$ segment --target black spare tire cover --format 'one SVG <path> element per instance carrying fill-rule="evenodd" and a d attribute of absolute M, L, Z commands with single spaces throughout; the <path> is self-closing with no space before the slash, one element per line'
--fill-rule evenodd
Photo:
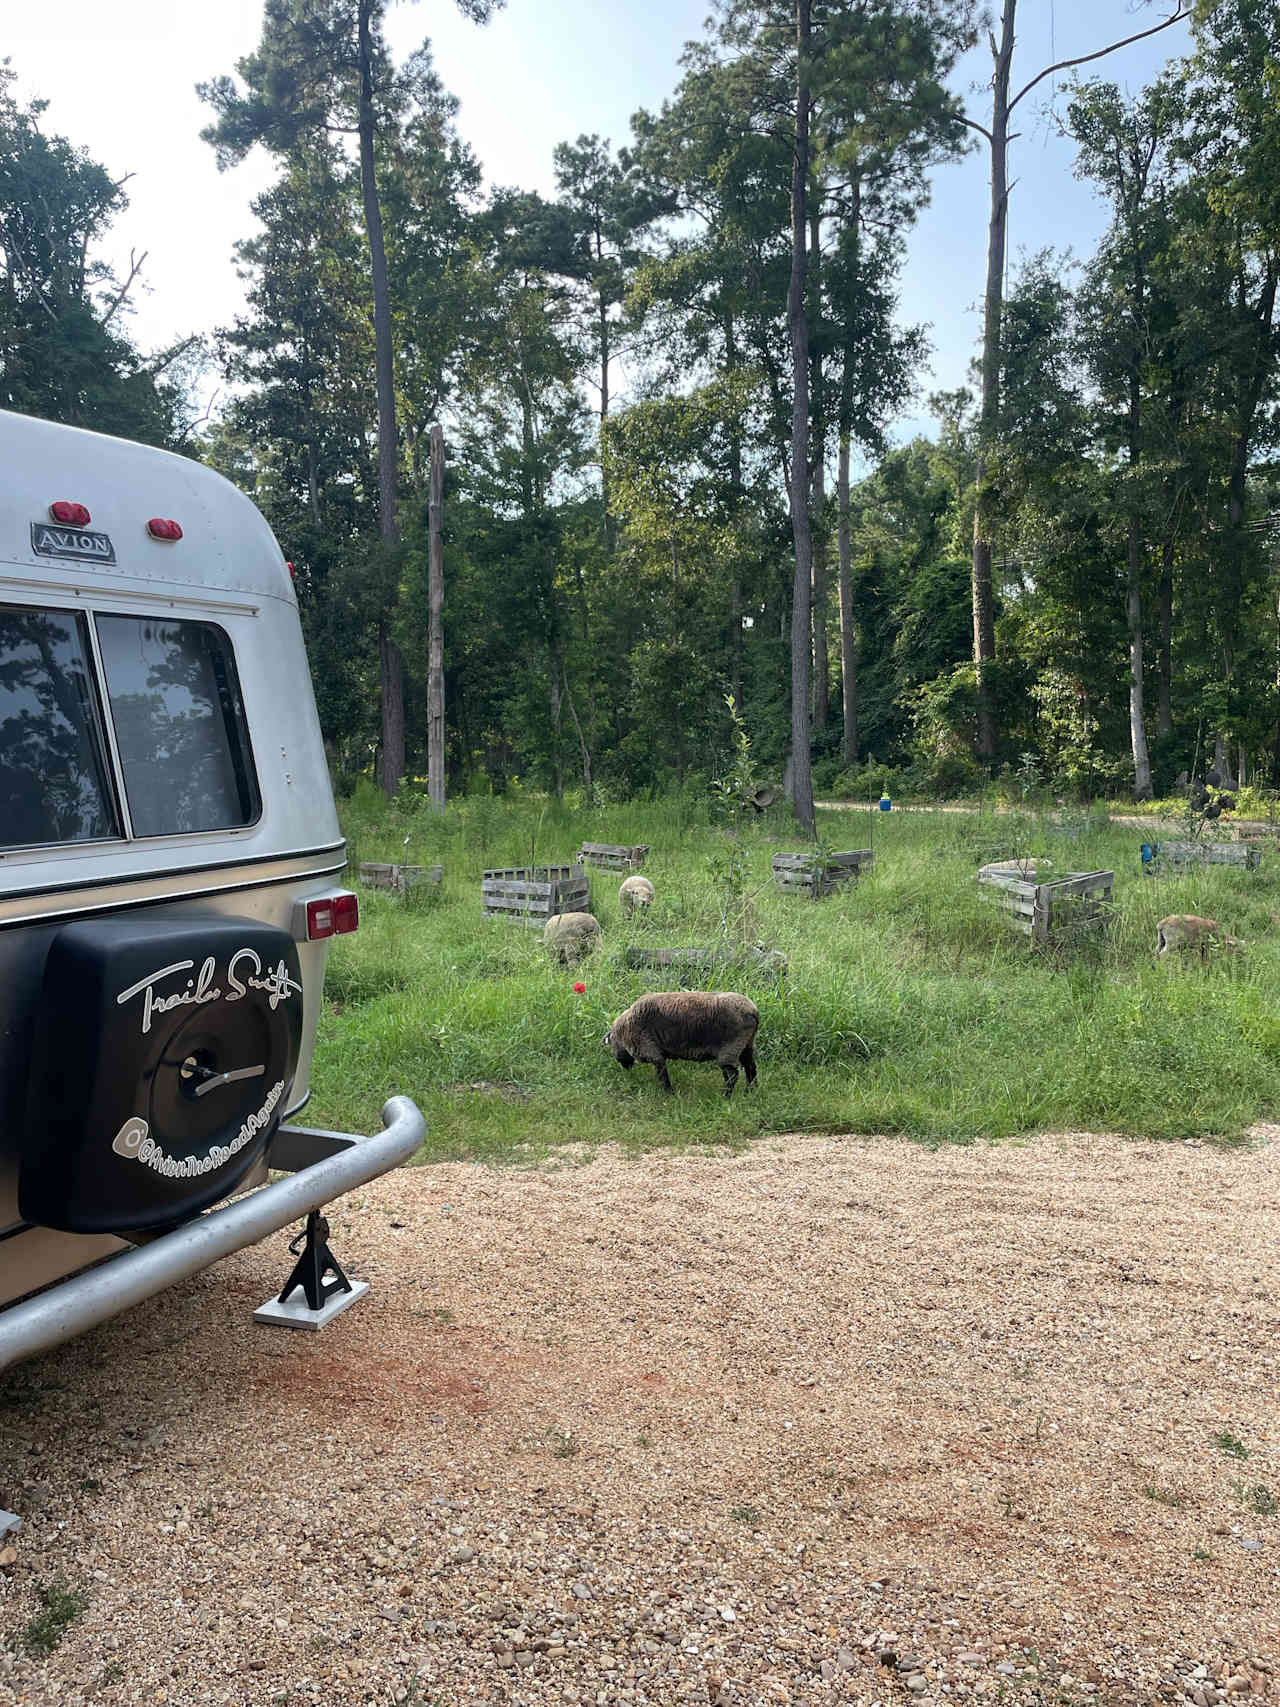
<path fill-rule="evenodd" d="M 134 916 L 66 925 L 51 942 L 37 1010 L 19 1186 L 19 1210 L 26 1221 L 71 1232 L 143 1231 L 179 1222 L 227 1194 L 257 1161 L 283 1113 L 295 1072 L 302 1033 L 303 997 L 297 950 L 287 932 L 257 921 L 219 916 Z"/>

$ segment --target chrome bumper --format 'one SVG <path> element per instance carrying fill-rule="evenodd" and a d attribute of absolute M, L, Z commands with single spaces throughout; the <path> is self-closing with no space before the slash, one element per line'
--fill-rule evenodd
<path fill-rule="evenodd" d="M 407 1161 L 421 1145 L 427 1127 L 424 1117 L 409 1097 L 392 1096 L 382 1108 L 383 1132 L 368 1137 L 286 1126 L 279 1128 L 265 1157 L 269 1168 L 290 1172 L 293 1176 L 244 1195 L 138 1248 L 126 1252 L 0 1312 L 0 1369 L 45 1351 L 105 1321 L 242 1248 L 258 1241 Z"/>

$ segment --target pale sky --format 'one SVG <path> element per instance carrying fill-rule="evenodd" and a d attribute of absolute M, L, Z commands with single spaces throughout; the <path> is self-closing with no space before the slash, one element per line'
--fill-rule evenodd
<path fill-rule="evenodd" d="M 148 251 L 132 332 L 143 349 L 230 322 L 243 302 L 231 246 L 253 229 L 247 203 L 271 178 L 271 164 L 260 155 L 221 175 L 199 133 L 211 116 L 193 92 L 196 82 L 229 72 L 260 40 L 262 0 L 119 0 L 108 6 L 97 0 L 9 0 L 2 46 L 18 76 L 18 96 L 47 98 L 46 130 L 63 133 L 119 177 L 131 172 L 129 209 L 115 227 L 108 258 L 126 270 L 131 249 Z M 442 82 L 461 100 L 458 128 L 483 164 L 486 182 L 553 192 L 552 152 L 556 143 L 593 131 L 622 144 L 637 106 L 657 107 L 676 87 L 681 46 L 701 34 L 706 0 L 514 0 L 483 29 L 465 20 L 448 0 L 393 6 L 387 30 L 397 60 L 429 34 Z M 932 205 L 912 233 L 902 292 L 902 318 L 931 323 L 935 354 L 915 412 L 900 423 L 895 438 L 930 428 L 922 397 L 931 389 L 963 384 L 980 333 L 979 306 L 984 280 L 989 164 L 984 149 L 935 175 Z M 1011 165 L 1010 258 L 1049 245 L 1088 254 L 1106 220 L 1090 189 L 1072 178 L 1073 149 L 1054 134 L 1049 80 L 1022 103 Z M 1128 0 L 1022 0 L 1013 86 L 1019 88 L 1045 66 L 1145 28 L 1172 9 L 1171 3 L 1136 9 Z M 1190 40 L 1183 24 L 1085 69 L 1135 91 Z M 980 47 L 963 67 L 959 87 L 990 81 L 990 55 Z M 989 91 L 969 98 L 972 116 L 989 124 Z"/>

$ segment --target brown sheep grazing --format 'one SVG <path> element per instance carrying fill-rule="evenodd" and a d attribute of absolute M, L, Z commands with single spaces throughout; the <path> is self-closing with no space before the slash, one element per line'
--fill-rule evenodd
<path fill-rule="evenodd" d="M 731 1097 L 742 1066 L 749 1088 L 757 1079 L 754 1045 L 760 1014 L 753 1001 L 737 993 L 682 991 L 646 994 L 616 1018 L 604 1039 L 604 1045 L 626 1070 L 639 1061 L 654 1065 L 658 1080 L 667 1093 L 673 1092 L 666 1066 L 667 1060 L 716 1061 L 724 1074 L 726 1098 Z"/>

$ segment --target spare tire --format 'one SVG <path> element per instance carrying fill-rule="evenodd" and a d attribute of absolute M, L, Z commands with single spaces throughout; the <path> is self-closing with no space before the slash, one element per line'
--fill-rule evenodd
<path fill-rule="evenodd" d="M 297 1065 L 302 1031 L 302 986 L 296 945 L 285 931 L 256 921 L 222 916 L 154 918 L 144 914 L 66 925 L 50 944 L 36 1017 L 19 1185 L 19 1211 L 29 1223 L 80 1233 L 145 1231 L 181 1222 L 227 1194 L 259 1159 L 283 1112 Z"/>

